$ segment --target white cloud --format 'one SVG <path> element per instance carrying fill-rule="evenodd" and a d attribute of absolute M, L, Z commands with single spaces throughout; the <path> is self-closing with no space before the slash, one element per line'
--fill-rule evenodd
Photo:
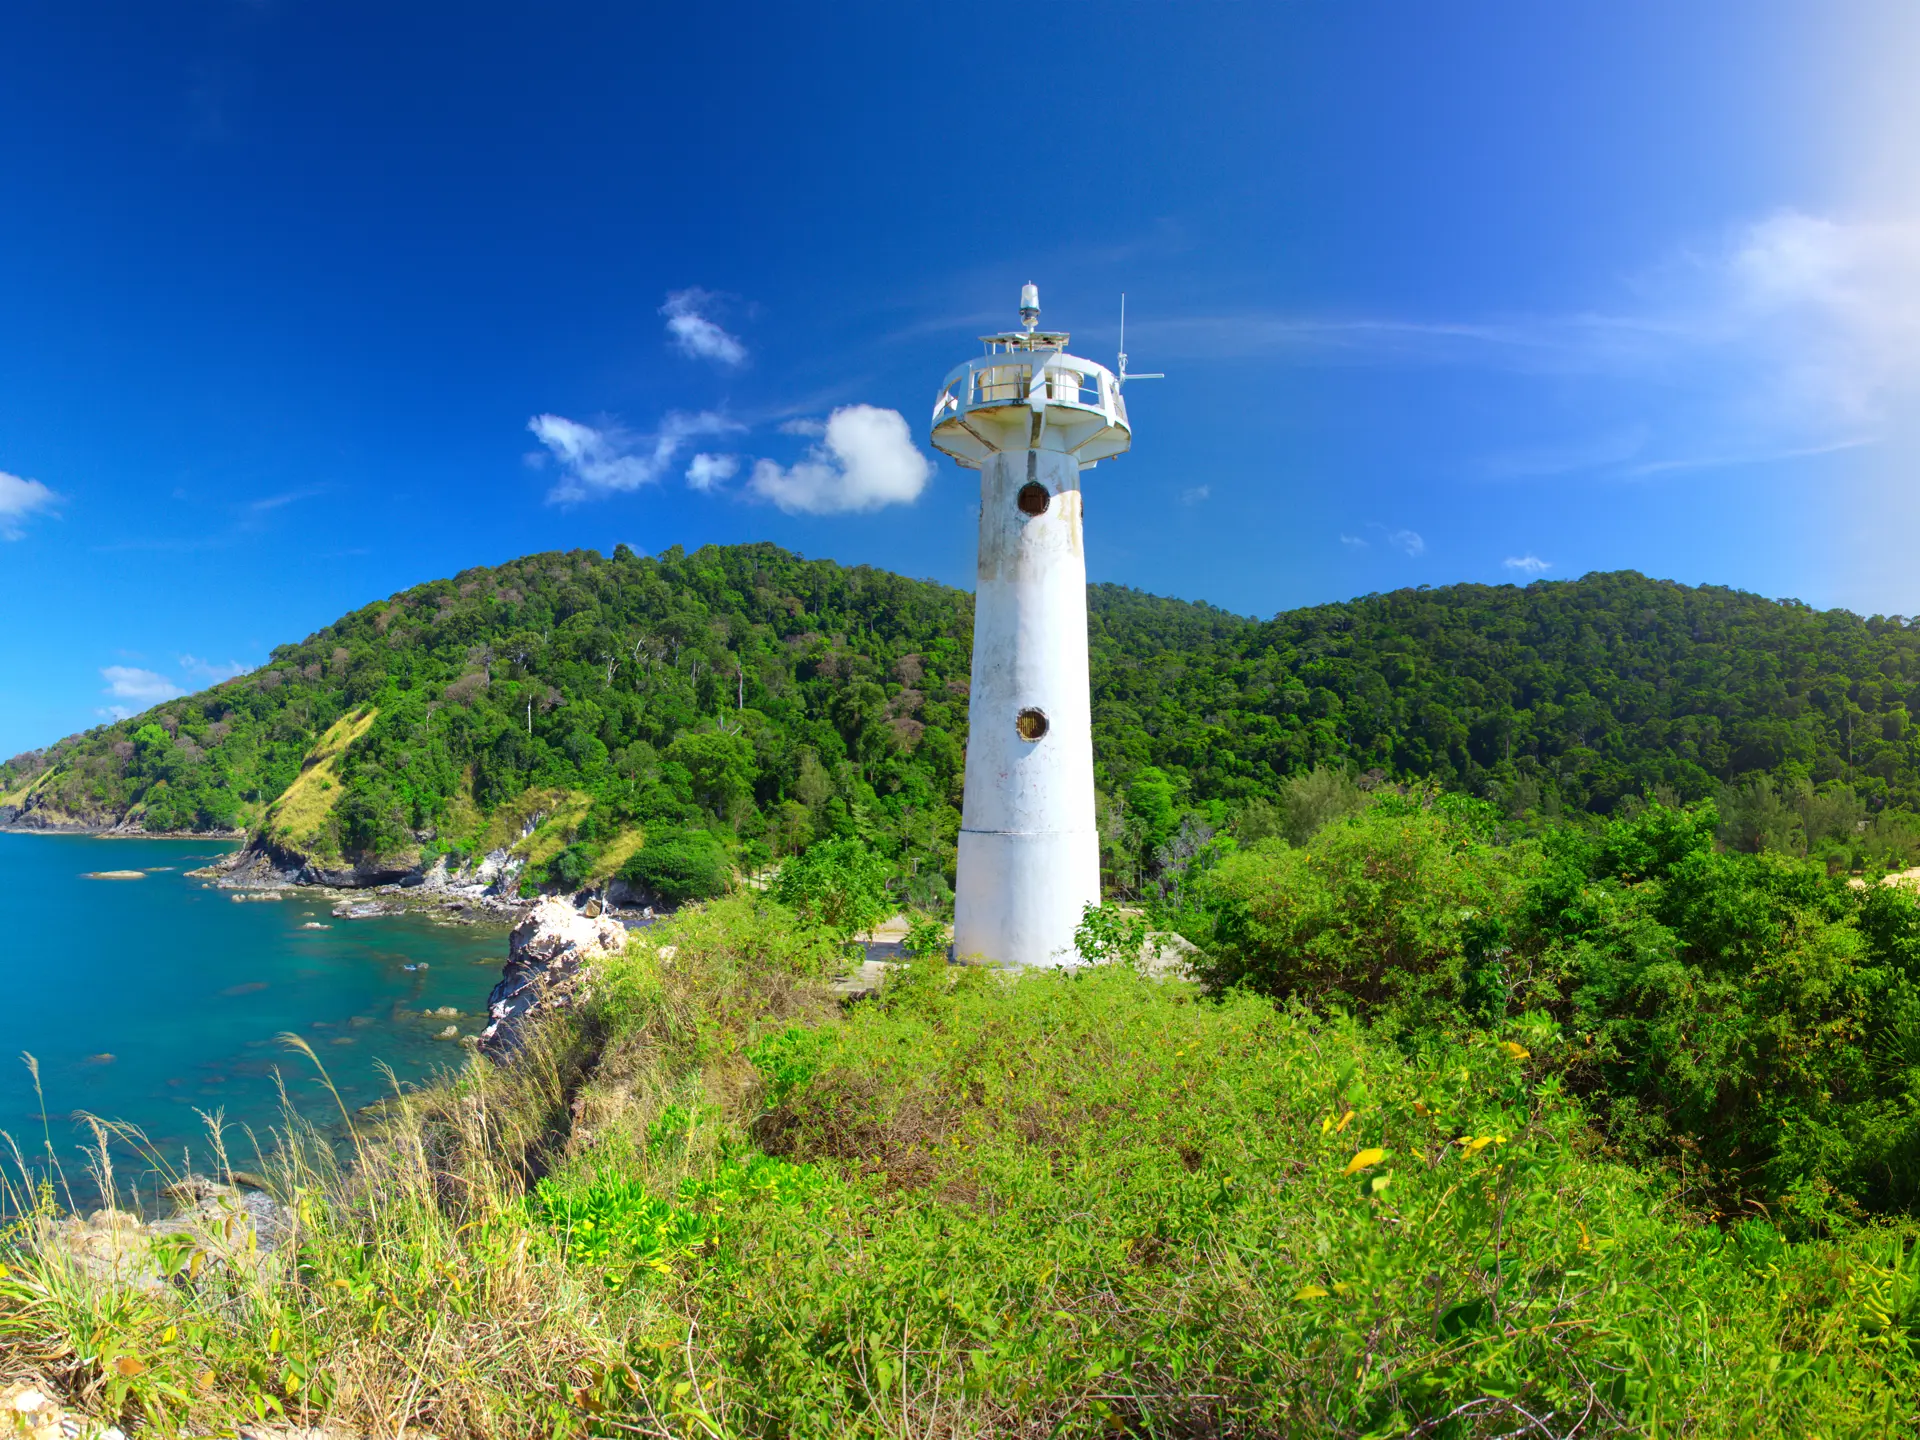
<path fill-rule="evenodd" d="M 35 513 L 51 510 L 58 497 L 46 486 L 38 481 L 0 472 L 0 537 L 10 541 L 20 539 L 24 533 L 22 522 Z"/>
<path fill-rule="evenodd" d="M 1551 564 L 1530 553 L 1520 557 L 1508 557 L 1502 562 L 1505 568 L 1531 576 L 1537 576 L 1552 568 Z"/>
<path fill-rule="evenodd" d="M 528 428 L 547 448 L 564 472 L 547 497 L 553 502 L 571 502 L 634 490 L 662 479 L 686 441 L 696 436 L 725 433 L 742 427 L 711 411 L 692 414 L 672 412 L 663 420 L 657 433 L 650 437 L 636 436 L 617 426 L 593 427 L 558 415 L 541 414 L 528 421 Z"/>
<path fill-rule="evenodd" d="M 1879 422 L 1893 404 L 1920 393 L 1920 221 L 1842 221 L 1785 210 L 1744 229 L 1716 267 L 1728 289 L 1724 319 L 1725 344 L 1758 344 L 1773 373 L 1769 402 L 1785 402 L 1806 419 L 1826 427 L 1854 428 Z"/>
<path fill-rule="evenodd" d="M 105 711 L 117 719 L 124 719 L 154 705 L 183 694 L 183 690 L 172 681 L 153 671 L 135 667 L 114 665 L 101 668 L 100 674 L 108 683 L 104 692 L 113 699 L 134 702 L 127 705 L 110 705 Z"/>
<path fill-rule="evenodd" d="M 812 448 L 805 459 L 788 468 L 765 458 L 755 463 L 750 488 L 788 513 L 818 514 L 869 511 L 891 504 L 914 502 L 932 474 L 929 460 L 913 446 L 906 420 L 896 411 L 860 404 L 836 408 L 827 421 L 822 442 Z"/>
<path fill-rule="evenodd" d="M 690 488 L 702 492 L 709 492 L 734 476 L 739 470 L 739 458 L 731 454 L 714 454 L 702 452 L 694 456 L 686 472 L 686 479 Z"/>
<path fill-rule="evenodd" d="M 1417 557 L 1425 551 L 1425 541 L 1421 535 L 1410 529 L 1397 529 L 1386 534 L 1386 543 L 1403 551 L 1408 557 Z"/>
<path fill-rule="evenodd" d="M 1210 485 L 1203 485 L 1183 489 L 1180 497 L 1183 504 L 1190 506 L 1204 502 L 1210 498 Z"/>
<path fill-rule="evenodd" d="M 812 417 L 796 417 L 782 422 L 777 428 L 781 434 L 814 437 L 823 437 L 826 432 L 826 422 Z"/>
<path fill-rule="evenodd" d="M 181 669 L 188 674 L 209 684 L 218 684 L 247 673 L 255 667 L 233 661 L 222 663 L 210 662 L 187 653 L 177 657 Z"/>
<path fill-rule="evenodd" d="M 1300 364 L 1394 366 L 1448 365 L 1570 377 L 1581 383 L 1584 412 L 1614 414 L 1584 436 L 1537 436 L 1480 462 L 1486 479 L 1590 472 L 1622 478 L 1784 459 L 1874 443 L 1920 405 L 1920 214 L 1910 207 L 1882 216 L 1815 214 L 1789 209 L 1740 221 L 1704 243 L 1678 248 L 1633 276 L 1611 303 L 1557 313 L 1447 317 L 1321 316 L 1252 311 L 1141 322 L 1139 348 L 1169 358 L 1267 355 Z"/>
<path fill-rule="evenodd" d="M 1362 537 L 1349 534 L 1342 532 L 1339 539 L 1344 546 L 1356 549 L 1370 548 L 1367 540 Z"/>
<path fill-rule="evenodd" d="M 704 313 L 716 298 L 709 292 L 693 288 L 670 293 L 660 312 L 666 319 L 666 328 L 677 347 L 689 356 L 709 360 L 724 366 L 737 367 L 743 365 L 749 356 L 745 345 Z"/>

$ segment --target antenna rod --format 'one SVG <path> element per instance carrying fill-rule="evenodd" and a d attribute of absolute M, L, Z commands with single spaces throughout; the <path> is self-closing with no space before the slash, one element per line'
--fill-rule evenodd
<path fill-rule="evenodd" d="M 1130 379 L 1148 379 L 1165 378 L 1163 373 L 1146 373 L 1130 375 L 1127 370 L 1128 357 L 1125 348 L 1125 292 L 1121 292 L 1120 339 L 1116 380 L 1121 387 Z"/>

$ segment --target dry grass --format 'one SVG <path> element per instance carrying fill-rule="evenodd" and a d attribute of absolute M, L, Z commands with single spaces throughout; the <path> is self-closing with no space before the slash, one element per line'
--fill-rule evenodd
<path fill-rule="evenodd" d="M 799 934 L 761 945 L 738 920 L 752 900 L 682 917 L 665 952 L 642 945 L 599 978 L 610 1002 L 538 1028 L 508 1068 L 476 1060 L 433 1086 L 395 1094 L 369 1114 L 341 1109 L 338 1131 L 328 1134 L 297 1118 L 237 1162 L 216 1130 L 212 1174 L 230 1180 L 236 1164 L 262 1178 L 290 1229 L 267 1247 L 247 1226 L 182 1241 L 158 1260 L 138 1231 L 118 1278 L 92 1270 L 63 1245 L 43 1243 L 74 1207 L 56 1172 L 20 1161 L 6 1200 L 26 1220 L 5 1238 L 15 1247 L 0 1281 L 0 1374 L 35 1376 L 74 1408 L 159 1434 L 207 1435 L 265 1422 L 328 1425 L 333 1434 L 503 1440 L 594 1433 L 591 1417 L 606 1402 L 647 1410 L 634 1364 L 658 1360 L 658 1337 L 689 1334 L 670 1292 L 611 1289 L 595 1271 L 567 1263 L 564 1247 L 528 1205 L 530 1187 L 557 1169 L 585 1176 L 636 1169 L 665 1190 L 713 1170 L 728 1135 L 739 1136 L 754 1099 L 752 1073 L 739 1048 L 771 1027 L 824 1020 L 835 1008 L 825 977 L 838 959 L 830 940 Z M 104 1146 L 92 1181 L 101 1194 L 119 1192 Z M 288 1037 L 302 1064 L 321 1065 L 306 1042 Z M 142 1285 L 139 1274 L 172 1267 L 170 1283 Z M 701 1433 L 645 1424 L 636 1433 Z"/>
<path fill-rule="evenodd" d="M 378 714 L 377 708 L 369 706 L 344 716 L 332 725 L 302 763 L 302 771 L 266 811 L 265 818 L 268 836 L 277 841 L 306 851 L 325 839 L 328 820 L 344 791 L 334 766 L 339 757 L 371 728 Z"/>
<path fill-rule="evenodd" d="M 594 799 L 585 792 L 560 788 L 537 788 L 529 789 L 482 820 L 468 797 L 457 797 L 447 826 L 449 833 L 467 836 L 479 854 L 504 849 L 535 864 L 544 862 L 565 847 L 592 805 Z"/>
<path fill-rule="evenodd" d="M 595 863 L 589 878 L 596 881 L 608 879 L 617 874 L 626 861 L 641 849 L 645 841 L 644 828 L 634 827 L 621 830 L 605 845 Z"/>
<path fill-rule="evenodd" d="M 544 864 L 568 845 L 593 804 L 593 797 L 582 791 L 543 791 L 540 808 L 549 811 L 532 833 L 512 845 L 513 852 L 525 858 L 530 865 Z"/>

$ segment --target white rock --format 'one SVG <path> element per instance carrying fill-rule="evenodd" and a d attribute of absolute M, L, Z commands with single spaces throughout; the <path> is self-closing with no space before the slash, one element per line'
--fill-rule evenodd
<path fill-rule="evenodd" d="M 547 965 L 563 961 L 581 962 L 624 952 L 627 936 L 626 928 L 610 917 L 587 918 L 565 901 L 548 898 L 538 903 L 511 935 L 510 953 L 516 958 Z"/>

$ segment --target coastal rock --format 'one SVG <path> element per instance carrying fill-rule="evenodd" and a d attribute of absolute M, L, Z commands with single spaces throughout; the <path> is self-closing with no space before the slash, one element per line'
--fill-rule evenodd
<path fill-rule="evenodd" d="M 361 889 L 402 882 L 412 872 L 410 867 L 369 856 L 349 866 L 332 866 L 310 859 L 299 873 L 299 883 L 343 889 Z"/>
<path fill-rule="evenodd" d="M 486 896 L 511 897 L 517 893 L 519 877 L 525 867 L 525 861 L 504 849 L 496 849 L 471 866 L 458 873 L 447 875 L 446 888 L 451 892 L 474 897 Z"/>
<path fill-rule="evenodd" d="M 83 832 L 99 829 L 112 821 L 112 816 L 78 816 L 67 814 L 54 808 L 40 792 L 29 792 L 19 803 L 0 806 L 0 828 L 8 828 L 54 832 Z"/>
<path fill-rule="evenodd" d="M 292 1230 L 292 1215 L 265 1192 L 192 1176 L 168 1189 L 179 1210 L 170 1218 L 150 1222 L 128 1212 L 105 1207 L 85 1217 L 41 1218 L 34 1223 L 34 1243 L 42 1252 L 58 1253 L 93 1278 L 144 1290 L 162 1289 L 196 1253 L 201 1257 L 192 1274 L 209 1265 L 249 1270 L 272 1261 Z"/>
<path fill-rule="evenodd" d="M 335 906 L 330 913 L 337 918 L 354 919 L 376 918 L 389 915 L 404 913 L 404 907 L 393 906 L 377 901 L 351 901 Z"/>
<path fill-rule="evenodd" d="M 229 889 L 271 889 L 299 884 L 304 861 L 261 841 L 255 842 L 189 874 L 193 877 L 211 880 L 217 887 Z"/>
<path fill-rule="evenodd" d="M 612 917 L 588 918 L 564 900 L 546 899 L 535 905 L 511 936 L 508 959 L 502 978 L 488 997 L 488 1024 L 479 1036 L 480 1051 L 499 1061 L 517 1050 L 533 1017 L 544 1011 L 574 1004 L 593 960 L 624 952 L 627 929 Z"/>

